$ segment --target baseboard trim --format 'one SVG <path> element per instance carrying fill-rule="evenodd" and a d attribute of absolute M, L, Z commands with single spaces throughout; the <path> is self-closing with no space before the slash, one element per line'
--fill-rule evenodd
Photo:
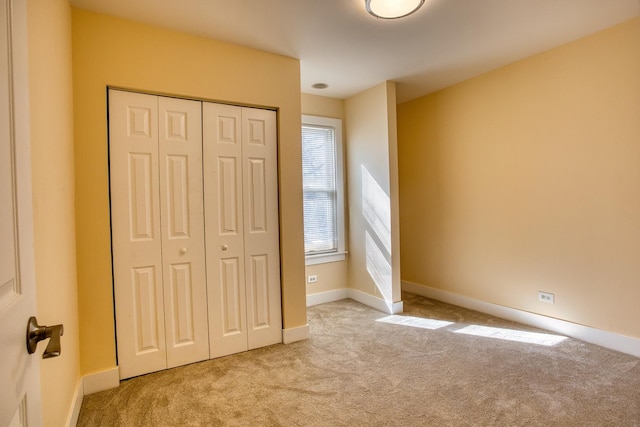
<path fill-rule="evenodd" d="M 364 292 L 355 289 L 347 288 L 340 289 L 312 294 L 307 295 L 307 307 L 341 300 L 349 298 L 382 312 L 389 314 L 395 314 L 402 313 L 403 309 L 403 301 L 393 302 L 384 300 Z"/>
<path fill-rule="evenodd" d="M 307 323 L 306 325 L 298 327 L 287 329 L 283 329 L 282 335 L 284 344 L 288 344 L 299 341 L 305 340 L 309 338 L 309 326 Z"/>
<path fill-rule="evenodd" d="M 622 335 L 582 325 L 529 312 L 482 301 L 461 295 L 429 287 L 406 281 L 402 281 L 402 290 L 419 295 L 499 317 L 562 334 L 574 338 L 634 356 L 640 358 L 640 339 Z"/>
<path fill-rule="evenodd" d="M 312 294 L 307 295 L 306 299 L 306 303 L 307 307 L 309 307 L 317 305 L 349 298 L 348 290 L 347 288 L 339 289 L 328 291 Z"/>
<path fill-rule="evenodd" d="M 83 394 L 86 395 L 118 387 L 120 383 L 119 370 L 117 366 L 113 368 L 109 369 L 86 375 L 83 378 Z"/>
<path fill-rule="evenodd" d="M 380 311 L 389 314 L 397 314 L 403 312 L 403 301 L 395 302 L 387 301 L 376 297 L 367 293 L 354 289 L 348 289 L 348 297 L 356 301 Z"/>
<path fill-rule="evenodd" d="M 75 427 L 77 424 L 82 403 L 84 394 L 83 389 L 83 378 L 79 378 L 77 382 L 73 397 L 72 402 L 66 424 L 67 427 Z"/>

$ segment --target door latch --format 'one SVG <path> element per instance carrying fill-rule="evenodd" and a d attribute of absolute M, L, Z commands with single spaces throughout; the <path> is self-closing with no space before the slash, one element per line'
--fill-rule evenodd
<path fill-rule="evenodd" d="M 26 339 L 27 343 L 27 349 L 29 354 L 33 354 L 36 350 L 38 342 L 49 338 L 50 340 L 42 356 L 43 359 L 55 357 L 59 356 L 61 352 L 61 342 L 60 338 L 63 334 L 63 326 L 62 324 L 50 326 L 38 325 L 37 318 L 32 316 L 29 319 L 27 327 L 27 335 Z"/>

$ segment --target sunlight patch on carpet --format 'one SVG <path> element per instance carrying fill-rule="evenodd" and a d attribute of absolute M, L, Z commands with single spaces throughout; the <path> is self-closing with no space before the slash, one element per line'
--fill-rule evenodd
<path fill-rule="evenodd" d="M 453 332 L 457 333 L 512 341 L 547 346 L 553 346 L 565 340 L 567 337 L 555 335 L 523 331 L 474 325 L 471 325 L 455 331 Z"/>
<path fill-rule="evenodd" d="M 454 324 L 453 322 L 424 318 L 409 316 L 394 315 L 390 315 L 376 320 L 378 322 L 388 323 L 393 324 L 420 328 L 434 330 L 447 326 Z"/>

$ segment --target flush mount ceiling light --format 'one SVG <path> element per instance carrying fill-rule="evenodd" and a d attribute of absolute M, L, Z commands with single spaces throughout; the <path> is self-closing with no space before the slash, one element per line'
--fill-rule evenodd
<path fill-rule="evenodd" d="M 425 0 L 365 0 L 365 6 L 367 11 L 372 15 L 378 18 L 385 19 L 395 19 L 404 17 L 410 15 L 415 12 L 424 4 Z"/>

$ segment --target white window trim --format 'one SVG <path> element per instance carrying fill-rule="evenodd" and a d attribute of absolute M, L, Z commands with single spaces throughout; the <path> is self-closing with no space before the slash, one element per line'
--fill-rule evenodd
<path fill-rule="evenodd" d="M 343 261 L 346 259 L 346 251 L 339 252 L 335 252 L 320 254 L 309 255 L 305 256 L 305 265 L 307 266 L 334 262 Z"/>
<path fill-rule="evenodd" d="M 336 148 L 336 193 L 337 201 L 336 205 L 337 213 L 337 218 L 338 250 L 334 252 L 324 253 L 319 254 L 305 255 L 305 265 L 313 265 L 341 261 L 346 260 L 345 214 L 344 191 L 344 174 L 342 120 L 340 119 L 308 115 L 302 115 L 302 125 L 311 125 L 329 127 L 334 129 Z"/>

